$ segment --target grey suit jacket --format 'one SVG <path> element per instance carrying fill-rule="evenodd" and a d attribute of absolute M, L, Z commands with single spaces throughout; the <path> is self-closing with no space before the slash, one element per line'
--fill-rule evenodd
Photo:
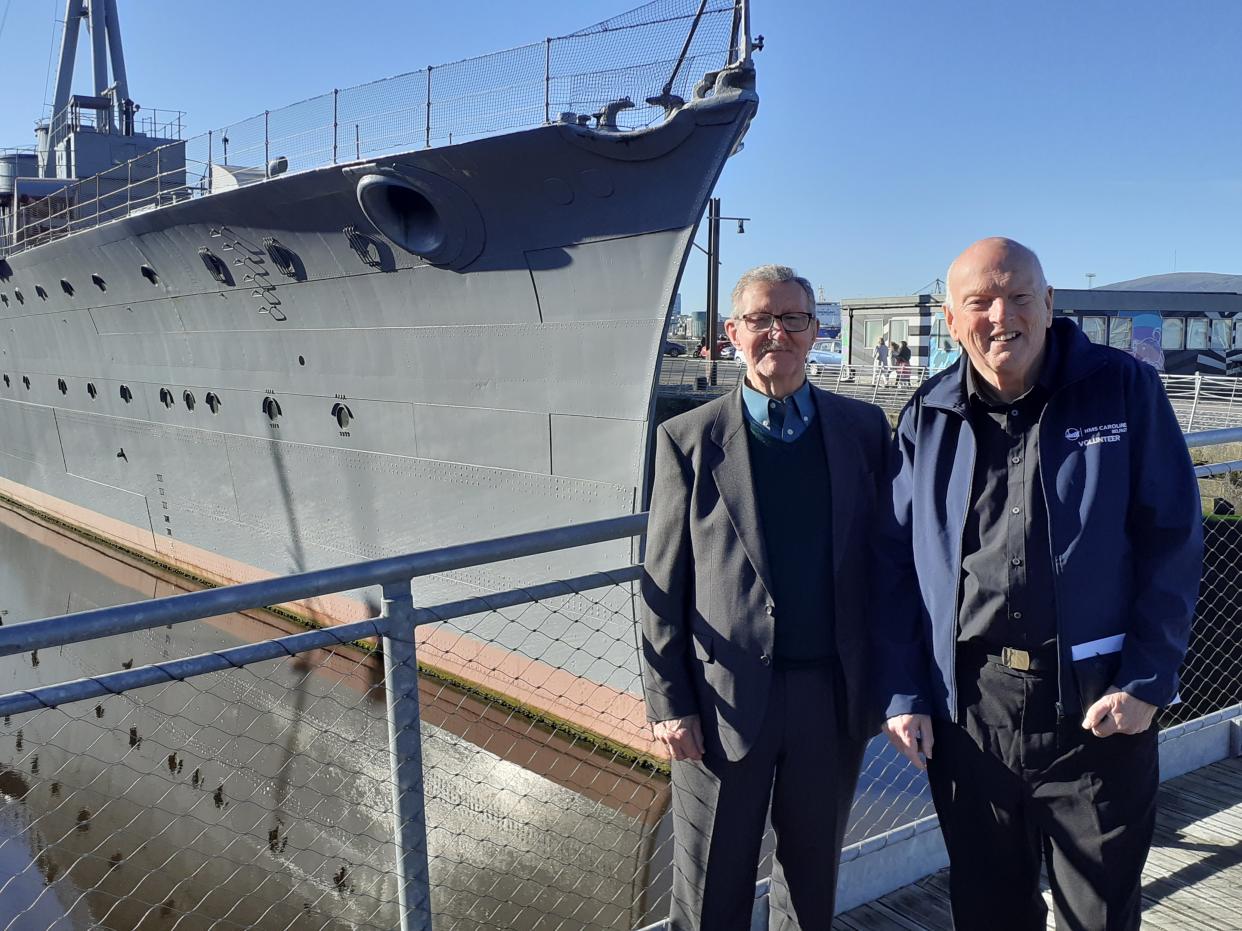
<path fill-rule="evenodd" d="M 770 688 L 775 627 L 782 606 L 773 602 L 770 566 L 765 551 L 761 514 L 757 511 L 741 388 L 664 423 L 657 429 L 654 477 L 643 578 L 643 669 L 648 718 L 653 722 L 700 714 L 707 751 L 734 761 L 744 758 L 760 732 Z M 889 422 L 880 408 L 813 387 L 830 473 L 832 514 L 806 514 L 805 533 L 833 533 L 833 566 L 821 570 L 834 572 L 836 640 L 845 689 L 844 723 L 850 736 L 862 740 L 879 730 L 880 714 L 871 675 L 871 595 L 875 589 L 872 543 L 877 503 L 888 480 Z"/>

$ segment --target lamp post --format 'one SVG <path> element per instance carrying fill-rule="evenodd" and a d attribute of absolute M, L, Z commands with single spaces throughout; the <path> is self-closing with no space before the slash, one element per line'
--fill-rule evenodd
<path fill-rule="evenodd" d="M 744 223 L 751 219 L 744 217 L 722 217 L 720 211 L 721 201 L 719 197 L 711 197 L 708 204 L 708 245 L 705 251 L 707 258 L 707 285 L 706 332 L 708 355 L 706 362 L 707 368 L 708 383 L 714 387 L 717 383 L 717 375 L 716 364 L 719 359 L 717 340 L 719 281 L 720 220 L 725 219 L 737 221 L 737 231 L 740 235 L 745 233 Z"/>

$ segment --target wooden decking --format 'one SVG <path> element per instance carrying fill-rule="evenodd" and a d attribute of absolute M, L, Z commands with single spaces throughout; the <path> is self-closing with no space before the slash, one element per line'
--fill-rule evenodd
<path fill-rule="evenodd" d="M 1144 927 L 1159 931 L 1238 931 L 1242 928 L 1242 758 L 1224 760 L 1162 784 L 1155 841 L 1144 872 Z M 949 931 L 952 927 L 948 902 L 947 870 L 934 875 L 839 916 L 833 925 L 834 931 Z M 1054 927 L 1050 910 L 1048 928 Z"/>

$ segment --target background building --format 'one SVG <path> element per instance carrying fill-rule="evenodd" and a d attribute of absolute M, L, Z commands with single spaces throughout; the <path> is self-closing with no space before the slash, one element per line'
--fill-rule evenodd
<path fill-rule="evenodd" d="M 1091 289 L 1056 289 L 1054 296 L 1054 313 L 1078 323 L 1090 340 L 1125 350 L 1162 371 L 1174 374 L 1195 373 L 1242 376 L 1242 276 L 1201 273 L 1183 273 L 1142 278 Z M 879 338 L 909 342 L 913 366 L 938 370 L 953 363 L 961 349 L 949 334 L 942 312 L 943 294 L 909 295 L 842 299 L 841 308 L 844 355 L 852 366 L 870 367 L 873 348 Z"/>

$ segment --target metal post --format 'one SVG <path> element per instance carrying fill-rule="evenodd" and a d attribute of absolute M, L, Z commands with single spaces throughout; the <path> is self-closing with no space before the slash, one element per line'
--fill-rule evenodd
<path fill-rule="evenodd" d="M 270 178 L 270 146 L 269 123 L 270 111 L 265 110 L 264 115 L 265 123 L 264 154 L 264 164 L 265 178 Z"/>
<path fill-rule="evenodd" d="M 421 743 L 419 689 L 416 657 L 414 609 L 409 580 L 383 585 L 383 613 L 385 632 L 383 639 L 394 818 L 394 836 L 399 888 L 401 931 L 432 931 Z"/>
<path fill-rule="evenodd" d="M 208 130 L 208 149 L 207 172 L 207 191 L 211 194 L 212 188 L 213 142 L 213 130 Z"/>
<path fill-rule="evenodd" d="M 361 160 L 360 149 L 360 131 L 359 124 L 355 124 L 355 138 L 356 160 Z"/>
<path fill-rule="evenodd" d="M 545 93 L 544 98 L 545 120 L 545 124 L 550 123 L 550 71 L 551 37 L 545 39 Z"/>
<path fill-rule="evenodd" d="M 339 102 L 339 90 L 334 88 L 333 93 L 333 164 L 337 164 L 338 156 Z"/>
<path fill-rule="evenodd" d="M 712 386 L 717 385 L 717 364 L 719 357 L 717 345 L 719 260 L 720 208 L 720 198 L 711 197 L 708 206 L 708 264 L 706 321 L 708 344 L 708 383 Z"/>
<path fill-rule="evenodd" d="M 428 66 L 427 70 L 426 91 L 425 137 L 425 145 L 428 149 L 431 144 L 431 116 L 432 100 L 431 96 L 432 66 Z"/>
<path fill-rule="evenodd" d="M 1193 432 L 1193 428 L 1197 407 L 1199 400 L 1202 381 L 1202 373 L 1196 372 L 1194 376 L 1194 393 L 1192 401 L 1192 405 L 1188 423 L 1185 429 L 1186 433 Z"/>
<path fill-rule="evenodd" d="M 160 161 L 161 156 L 159 147 L 155 149 L 156 163 L 157 196 L 156 201 L 157 207 L 162 205 L 162 173 Z"/>

